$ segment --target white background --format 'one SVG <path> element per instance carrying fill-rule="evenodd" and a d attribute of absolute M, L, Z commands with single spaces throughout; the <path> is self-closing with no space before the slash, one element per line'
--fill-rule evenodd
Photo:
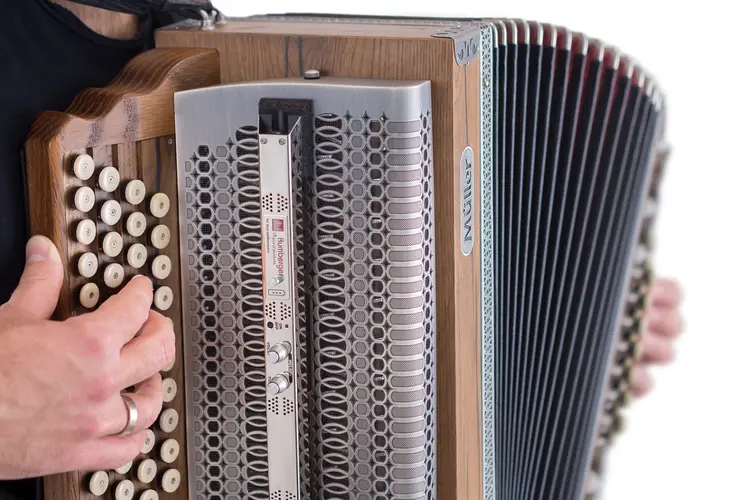
<path fill-rule="evenodd" d="M 292 12 L 321 12 L 431 16 L 469 16 L 516 17 L 559 24 L 616 45 L 639 60 L 659 80 L 667 95 L 669 110 L 668 135 L 674 149 L 664 187 L 662 209 L 658 226 L 658 269 L 661 274 L 679 278 L 685 290 L 684 314 L 687 328 L 677 347 L 677 360 L 669 367 L 653 371 L 657 383 L 653 393 L 630 410 L 629 428 L 616 447 L 610 463 L 606 500 L 721 500 L 750 499 L 750 418 L 747 401 L 750 391 L 747 361 L 750 350 L 750 248 L 748 244 L 750 205 L 750 129 L 749 34 L 745 32 L 749 20 L 740 14 L 742 2 L 720 1 L 701 2 L 700 7 L 689 7 L 690 1 L 629 0 L 621 2 L 517 0 L 489 4 L 476 0 L 459 0 L 440 8 L 437 0 L 317 1 L 277 0 L 273 2 L 251 2 L 247 0 L 214 0 L 214 5 L 228 15 Z"/>

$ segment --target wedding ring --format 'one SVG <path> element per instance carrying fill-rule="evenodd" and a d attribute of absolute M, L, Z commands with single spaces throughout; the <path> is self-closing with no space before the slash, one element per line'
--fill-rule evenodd
<path fill-rule="evenodd" d="M 123 400 L 128 411 L 128 422 L 126 426 L 117 436 L 124 436 L 130 434 L 137 425 L 138 417 L 138 411 L 136 406 L 132 399 L 128 396 L 123 394 L 121 396 Z"/>

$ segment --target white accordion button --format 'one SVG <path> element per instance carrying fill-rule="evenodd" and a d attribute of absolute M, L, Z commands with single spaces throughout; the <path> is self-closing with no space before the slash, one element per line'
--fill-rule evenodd
<path fill-rule="evenodd" d="M 103 471 L 98 471 L 93 473 L 90 479 L 89 484 L 89 489 L 90 493 L 96 496 L 100 496 L 106 493 L 107 489 L 109 485 L 109 481 L 108 474 Z"/>
<path fill-rule="evenodd" d="M 177 385 L 174 379 L 170 378 L 165 378 L 163 381 L 163 402 L 169 403 L 169 402 L 173 401 L 176 396 L 177 392 Z"/>
<path fill-rule="evenodd" d="M 154 304 L 159 310 L 164 311 L 170 308 L 172 304 L 173 300 L 173 292 L 169 287 L 163 286 L 156 290 L 154 297 Z"/>
<path fill-rule="evenodd" d="M 119 185 L 120 181 L 120 177 L 119 173 L 115 168 L 111 167 L 104 167 L 100 172 L 98 180 L 99 187 L 106 192 L 114 192 Z"/>
<path fill-rule="evenodd" d="M 117 201 L 113 200 L 109 200 L 102 204 L 101 213 L 100 211 L 101 220 L 106 224 L 112 226 L 118 223 L 121 217 L 122 213 L 121 205 Z"/>
<path fill-rule="evenodd" d="M 93 174 L 95 169 L 94 160 L 90 155 L 86 154 L 82 154 L 77 157 L 74 161 L 73 166 L 73 170 L 74 174 L 77 178 L 82 180 L 86 180 L 90 179 Z"/>
<path fill-rule="evenodd" d="M 102 244 L 102 248 L 104 253 L 108 256 L 113 258 L 118 256 L 122 252 L 123 242 L 122 236 L 116 232 L 108 232 L 103 239 Z"/>
<path fill-rule="evenodd" d="M 124 480 L 118 484 L 115 490 L 115 500 L 133 500 L 135 493 L 135 487 L 132 481 L 128 480 Z"/>
<path fill-rule="evenodd" d="M 169 228 L 165 225 L 161 224 L 153 228 L 151 232 L 151 244 L 156 248 L 160 250 L 166 248 L 170 241 L 171 237 Z"/>
<path fill-rule="evenodd" d="M 174 431 L 177 427 L 179 418 L 176 410 L 172 409 L 167 409 L 160 414 L 159 420 L 159 424 L 160 428 L 163 432 L 170 433 Z"/>
<path fill-rule="evenodd" d="M 146 438 L 142 447 L 141 452 L 143 455 L 150 453 L 153 449 L 155 445 L 155 433 L 150 429 L 145 430 Z"/>
<path fill-rule="evenodd" d="M 145 185 L 142 181 L 138 180 L 132 180 L 126 185 L 125 192 L 125 198 L 127 202 L 133 205 L 137 205 L 143 202 L 145 198 L 146 193 L 146 189 Z"/>
<path fill-rule="evenodd" d="M 95 204 L 95 194 L 93 190 L 88 186 L 84 186 L 77 189 L 74 196 L 74 205 L 76 209 L 82 212 L 88 212 L 92 210 Z"/>
<path fill-rule="evenodd" d="M 152 273 L 154 277 L 160 280 L 166 279 L 170 275 L 171 269 L 171 261 L 169 257 L 165 255 L 159 255 L 153 260 L 152 265 Z"/>
<path fill-rule="evenodd" d="M 86 283 L 81 289 L 79 296 L 79 300 L 81 305 L 85 308 L 90 309 L 94 308 L 97 304 L 100 298 L 100 294 L 98 286 L 94 283 Z"/>
<path fill-rule="evenodd" d="M 97 232 L 96 229 L 96 225 L 93 220 L 86 219 L 79 222 L 76 228 L 76 238 L 78 242 L 85 245 L 89 245 L 95 240 Z"/>
<path fill-rule="evenodd" d="M 156 491 L 152 489 L 150 489 L 145 491 L 140 495 L 139 500 L 157 500 L 159 499 L 158 495 Z"/>
<path fill-rule="evenodd" d="M 178 470 L 174 469 L 169 469 L 163 474 L 161 482 L 161 486 L 164 491 L 168 493 L 172 493 L 176 492 L 180 485 L 181 481 L 181 476 Z"/>
<path fill-rule="evenodd" d="M 176 460 L 179 455 L 179 443 L 174 439 L 170 438 L 163 443 L 160 449 L 160 459 L 166 463 L 172 463 Z"/>
<path fill-rule="evenodd" d="M 90 278 L 95 275 L 98 269 L 98 260 L 95 254 L 91 252 L 86 252 L 80 256 L 78 261 L 77 268 L 80 275 L 86 278 Z"/>
<path fill-rule="evenodd" d="M 126 229 L 127 233 L 134 237 L 139 237 L 143 235 L 146 230 L 147 224 L 146 218 L 144 214 L 140 212 L 134 212 L 127 218 L 126 225 Z"/>
<path fill-rule="evenodd" d="M 170 206 L 170 201 L 168 197 L 163 193 L 157 193 L 151 198 L 150 203 L 150 210 L 153 216 L 157 218 L 161 218 L 165 216 L 169 212 Z"/>
<path fill-rule="evenodd" d="M 116 469 L 114 469 L 116 473 L 121 474 L 125 474 L 131 470 L 132 466 L 132 461 L 131 461 Z"/>
<path fill-rule="evenodd" d="M 138 243 L 133 245 L 128 249 L 127 256 L 127 261 L 129 266 L 138 269 L 145 265 L 147 258 L 147 252 L 146 247 L 142 244 Z"/>
<path fill-rule="evenodd" d="M 144 483 L 148 483 L 152 482 L 155 478 L 157 473 L 157 466 L 155 461 L 151 459 L 144 459 L 139 465 L 137 469 L 137 477 L 140 482 Z"/>
<path fill-rule="evenodd" d="M 124 279 L 124 269 L 119 263 L 113 263 L 108 265 L 105 269 L 103 273 L 103 277 L 105 285 L 110 288 L 115 288 L 119 287 L 122 283 Z"/>

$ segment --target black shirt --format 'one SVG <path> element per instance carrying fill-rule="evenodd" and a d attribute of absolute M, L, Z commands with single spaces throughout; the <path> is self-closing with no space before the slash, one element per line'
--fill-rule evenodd
<path fill-rule="evenodd" d="M 68 10 L 47 0 L 10 0 L 4 2 L 2 11 L 5 21 L 0 32 L 0 303 L 5 302 L 16 287 L 24 265 L 25 244 L 29 237 L 27 226 L 24 172 L 22 149 L 25 137 L 36 116 L 44 110 L 63 111 L 83 88 L 106 86 L 131 58 L 152 46 L 154 28 L 177 18 L 167 15 L 161 16 L 141 15 L 140 32 L 134 39 L 124 41 L 107 38 L 94 32 Z M 0 500 L 37 498 L 35 480 L 15 483 L 0 483 Z"/>

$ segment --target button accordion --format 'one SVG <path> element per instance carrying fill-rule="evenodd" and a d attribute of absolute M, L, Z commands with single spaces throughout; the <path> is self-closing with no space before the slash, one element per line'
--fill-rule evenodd
<path fill-rule="evenodd" d="M 154 282 L 154 308 L 171 318 L 178 338 L 178 360 L 164 375 L 164 408 L 138 458 L 115 471 L 81 471 L 44 478 L 47 500 L 132 499 L 226 500 L 255 499 L 447 500 L 598 499 L 608 451 L 622 424 L 652 276 L 653 221 L 668 150 L 663 139 L 665 100 L 655 81 L 637 62 L 610 45 L 555 25 L 508 19 L 417 19 L 293 14 L 227 19 L 215 13 L 157 31 L 155 49 L 134 59 L 108 88 L 82 91 L 65 113 L 43 113 L 31 130 L 25 147 L 32 233 L 50 236 L 68 264 L 56 318 L 87 313 L 136 274 L 147 274 Z"/>

